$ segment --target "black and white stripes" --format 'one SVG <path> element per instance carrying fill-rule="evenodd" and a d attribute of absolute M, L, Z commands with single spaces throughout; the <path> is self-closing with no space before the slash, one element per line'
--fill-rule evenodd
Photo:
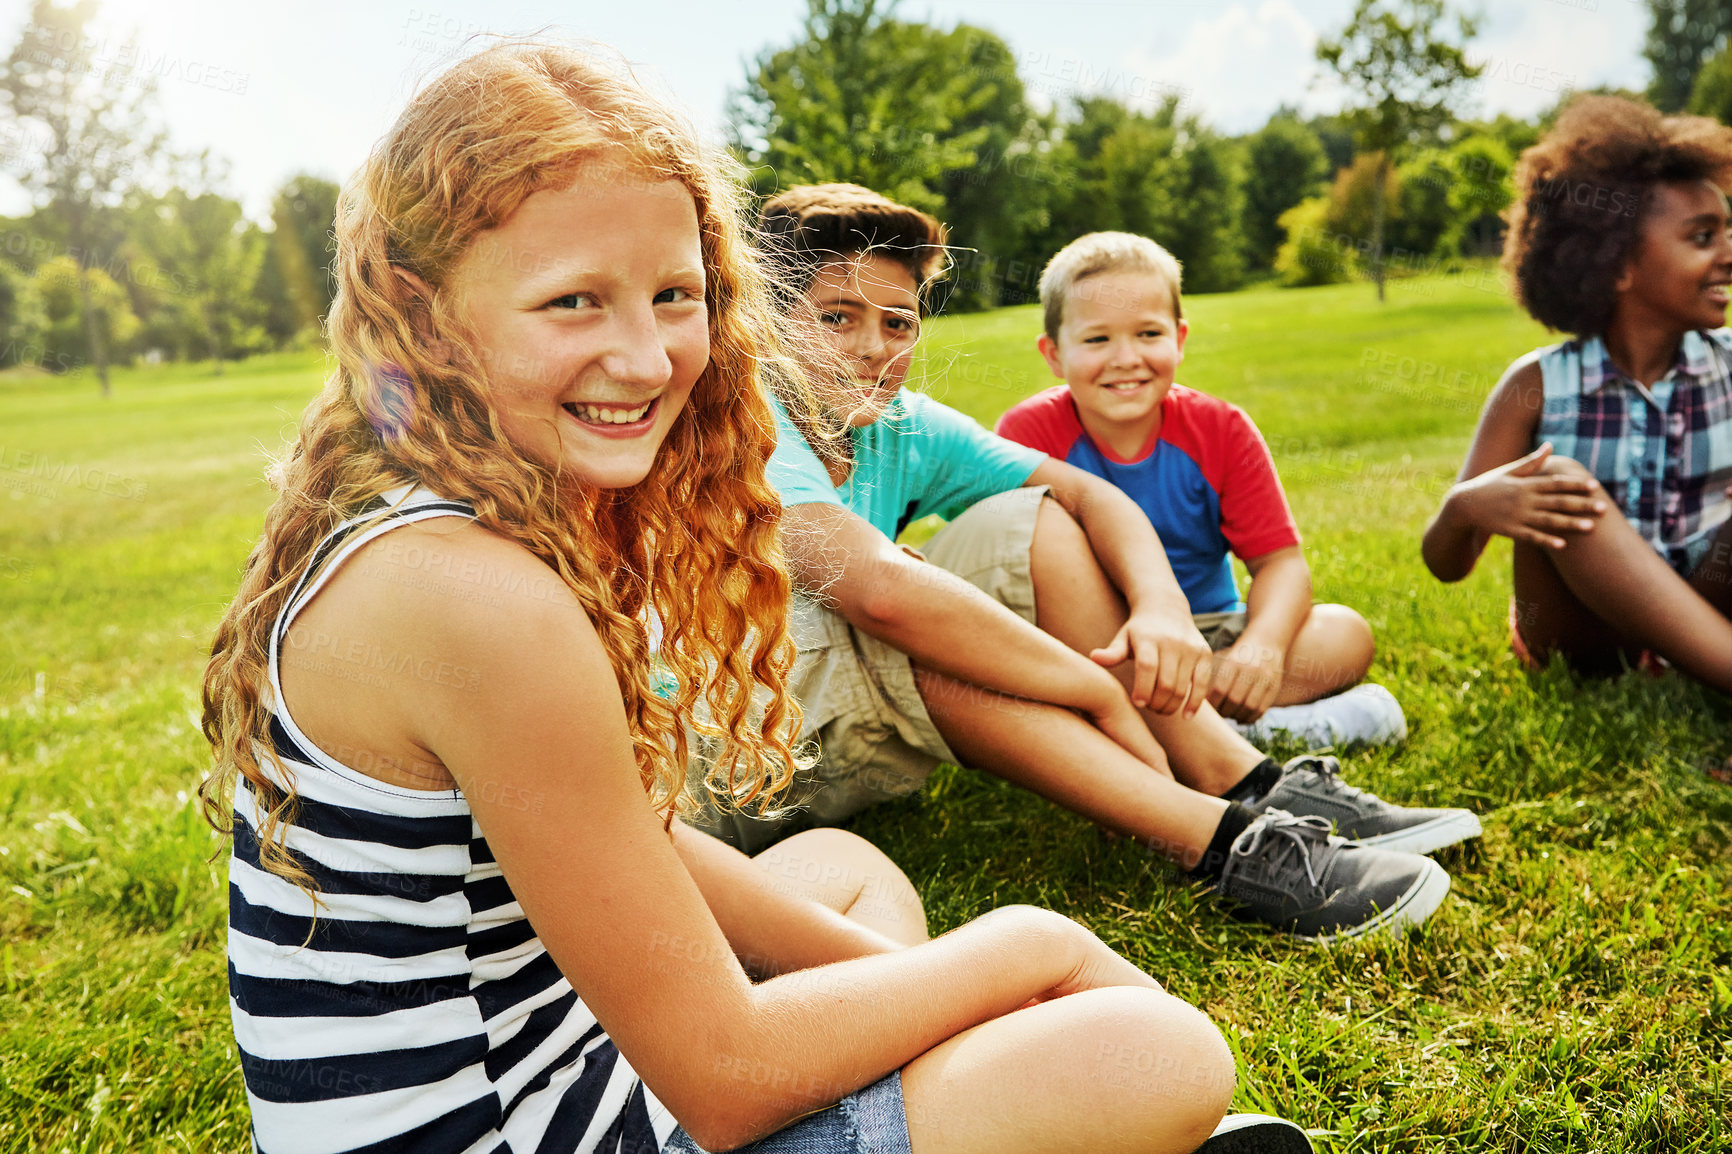
<path fill-rule="evenodd" d="M 282 703 L 277 650 L 295 616 L 353 551 L 382 532 L 430 516 L 471 516 L 468 506 L 407 490 L 388 495 L 394 508 L 382 521 L 371 511 L 329 536 L 275 625 L 271 648 L 271 687 L 277 704 L 269 737 L 298 797 L 284 846 L 313 879 L 318 898 L 260 866 L 258 840 L 263 814 L 246 780 L 237 784 L 235 841 L 230 867 L 229 984 L 235 1033 L 253 1116 L 255 1145 L 266 1154 L 333 1154 L 338 1151 L 527 1152 L 658 1151 L 675 1123 L 647 1092 L 548 955 L 502 876 L 460 792 L 392 787 L 330 757 L 305 738 Z"/>

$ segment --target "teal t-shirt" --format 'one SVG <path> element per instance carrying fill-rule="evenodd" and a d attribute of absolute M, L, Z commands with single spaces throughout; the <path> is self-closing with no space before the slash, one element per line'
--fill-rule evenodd
<path fill-rule="evenodd" d="M 838 504 L 866 520 L 893 540 L 909 522 L 934 514 L 949 520 L 980 499 L 1021 486 L 1048 455 L 996 436 L 969 417 L 922 394 L 903 388 L 875 423 L 848 431 L 853 441 L 853 472 L 841 486 L 833 485 L 824 466 L 778 402 L 774 404 L 778 444 L 766 470 L 785 507 L 811 503 Z"/>

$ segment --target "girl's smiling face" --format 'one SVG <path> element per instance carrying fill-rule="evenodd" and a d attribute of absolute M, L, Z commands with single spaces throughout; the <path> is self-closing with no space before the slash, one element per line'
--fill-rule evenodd
<path fill-rule="evenodd" d="M 522 453 L 582 482 L 609 489 L 641 482 L 710 357 L 705 275 L 695 201 L 678 181 L 618 180 L 618 169 L 597 165 L 564 189 L 534 192 L 502 226 L 481 234 L 456 263 L 447 286 L 476 343 L 505 434 Z"/>
<path fill-rule="evenodd" d="M 1708 181 L 1657 184 L 1643 221 L 1634 255 L 1616 283 L 1620 309 L 1639 308 L 1681 332 L 1725 325 L 1732 274 L 1732 238 L 1728 232 L 1728 202 L 1721 191 Z"/>
<path fill-rule="evenodd" d="M 853 427 L 872 425 L 894 399 L 907 374 L 920 326 L 918 288 L 912 273 L 904 265 L 881 254 L 865 253 L 827 264 L 818 271 L 803 296 L 803 305 L 839 358 L 814 374 L 814 386 L 824 404 Z"/>

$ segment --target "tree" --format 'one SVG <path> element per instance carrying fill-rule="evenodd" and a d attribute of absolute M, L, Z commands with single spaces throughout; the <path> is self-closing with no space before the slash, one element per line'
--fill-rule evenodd
<path fill-rule="evenodd" d="M 1285 285 L 1293 287 L 1339 283 L 1351 279 L 1352 247 L 1342 243 L 1328 225 L 1330 197 L 1320 196 L 1305 200 L 1283 213 L 1279 220 L 1286 237 L 1276 255 L 1274 267 Z"/>
<path fill-rule="evenodd" d="M 1043 225 L 1051 188 L 1061 177 L 1046 149 L 1053 132 L 1053 117 L 1039 118 L 1030 107 L 1009 46 L 996 35 L 968 25 L 961 25 L 926 42 L 931 46 L 930 68 L 959 68 L 975 82 L 964 107 L 954 114 L 952 131 L 957 137 L 973 141 L 974 165 L 946 171 L 937 181 L 957 263 L 945 304 L 950 308 L 989 308 L 998 305 L 1006 285 L 1005 270 L 1025 252 L 1028 237 Z"/>
<path fill-rule="evenodd" d="M 983 128 L 957 129 L 978 80 L 945 60 L 937 30 L 889 19 L 893 3 L 881 7 L 877 0 L 809 0 L 802 39 L 793 46 L 766 54 L 757 61 L 745 90 L 730 100 L 733 146 L 754 172 L 754 183 L 764 192 L 799 184 L 838 181 L 858 183 L 904 203 L 932 212 L 945 206 L 938 185 L 947 174 L 971 169 L 989 133 Z"/>
<path fill-rule="evenodd" d="M 1725 124 L 1732 125 L 1732 45 L 1728 45 L 1705 64 L 1696 76 L 1689 106 L 1690 111 L 1695 114 L 1715 117 Z"/>
<path fill-rule="evenodd" d="M 1062 125 L 1062 144 L 1054 150 L 1054 170 L 1071 172 L 1070 178 L 1054 187 L 1047 227 L 1039 236 L 1037 264 L 1081 233 L 1099 230 L 1123 230 L 1150 236 L 1168 248 L 1183 263 L 1186 288 L 1196 291 L 1217 291 L 1239 287 L 1245 270 L 1238 232 L 1242 195 L 1235 147 L 1168 96 L 1153 113 L 1136 112 L 1107 97 L 1087 97 L 1077 100 L 1073 116 Z"/>
<path fill-rule="evenodd" d="M 1279 112 L 1245 142 L 1243 237 L 1246 257 L 1253 268 L 1269 269 L 1284 238 L 1280 216 L 1303 200 L 1315 195 L 1327 173 L 1325 152 L 1316 134 L 1290 113 Z"/>
<path fill-rule="evenodd" d="M 1500 136 L 1482 133 L 1471 133 L 1458 140 L 1449 151 L 1449 164 L 1453 174 L 1449 197 L 1452 220 L 1447 240 L 1451 251 L 1468 256 L 1491 256 L 1501 252 L 1505 228 L 1502 213 L 1514 199 L 1512 174 L 1516 160 Z"/>
<path fill-rule="evenodd" d="M 1447 0 L 1358 0 L 1351 18 L 1338 37 L 1318 41 L 1316 56 L 1339 76 L 1355 100 L 1342 114 L 1353 129 L 1357 148 L 1375 156 L 1378 172 L 1372 181 L 1371 270 L 1380 301 L 1384 299 L 1383 236 L 1385 217 L 1385 175 L 1407 150 L 1451 121 L 1463 87 L 1482 70 L 1466 61 L 1465 46 L 1477 32 L 1476 20 L 1464 15 L 1456 16 L 1453 38 L 1444 27 L 1448 18 Z"/>
<path fill-rule="evenodd" d="M 43 365 L 67 370 L 83 363 L 82 351 L 91 346 L 89 335 L 93 316 L 98 327 L 97 347 L 115 349 L 124 347 L 139 330 L 139 320 L 133 313 L 125 290 L 99 268 L 85 268 L 71 255 L 61 255 L 41 264 L 32 279 L 31 287 L 42 305 L 44 323 L 42 333 Z"/>
<path fill-rule="evenodd" d="M 1431 148 L 1418 151 L 1407 162 L 1395 167 L 1395 190 L 1387 218 L 1385 235 L 1398 268 L 1403 262 L 1411 269 L 1416 262 L 1450 249 L 1449 238 L 1454 220 L 1450 196 L 1457 177 L 1447 150 Z"/>
<path fill-rule="evenodd" d="M 1317 136 L 1324 150 L 1327 161 L 1327 177 L 1350 165 L 1355 155 L 1354 131 L 1342 116 L 1338 115 L 1314 116 L 1304 123 Z"/>
<path fill-rule="evenodd" d="M 1690 101 L 1697 74 L 1708 60 L 1726 46 L 1732 34 L 1732 7 L 1724 0 L 1647 0 L 1651 21 L 1643 52 L 1655 72 L 1648 96 L 1662 111 L 1675 112 L 1684 109 Z"/>
<path fill-rule="evenodd" d="M 124 63 L 136 57 L 136 45 L 125 45 L 112 59 L 101 56 L 101 46 L 84 32 L 96 8 L 95 0 L 83 0 L 63 9 L 46 0 L 36 0 L 22 36 L 0 68 L 0 90 L 10 106 L 21 145 L 12 153 L 13 169 L 21 184 L 62 222 L 69 254 L 85 272 L 104 263 L 96 254 L 115 244 L 114 211 L 127 187 L 136 182 L 162 151 L 165 137 L 153 122 L 154 80 L 140 80 Z M 104 302 L 92 293 L 96 278 L 76 277 L 88 355 L 97 372 L 104 398 L 110 395 Z"/>
<path fill-rule="evenodd" d="M 282 343 L 300 334 L 318 331 L 336 292 L 334 221 L 339 186 L 328 180 L 302 172 L 284 183 L 273 198 L 272 225 L 258 287 L 266 306 L 264 324 L 274 339 Z"/>
<path fill-rule="evenodd" d="M 268 342 L 263 328 L 264 302 L 256 291 L 268 237 L 244 218 L 239 203 L 214 191 L 192 192 L 179 188 L 141 202 L 131 217 L 134 281 L 148 300 L 150 340 L 172 347 L 178 356 L 209 356 L 221 373 L 224 361 L 261 350 Z"/>
<path fill-rule="evenodd" d="M 1362 264 L 1368 273 L 1373 259 L 1380 212 L 1386 229 L 1399 216 L 1403 203 L 1401 172 L 1378 153 L 1363 153 L 1347 168 L 1337 173 L 1326 199 L 1325 228 L 1336 245 L 1343 253 L 1349 268 Z"/>
<path fill-rule="evenodd" d="M 946 30 L 893 18 L 895 0 L 808 0 L 807 16 L 796 44 L 765 53 L 753 64 L 746 85 L 730 99 L 731 144 L 752 172 L 753 187 L 763 196 L 796 184 L 835 181 L 858 183 L 938 216 L 949 225 L 956 269 L 948 303 L 968 308 L 995 305 L 1005 288 L 1005 269 L 1020 268 L 1032 235 L 1046 223 L 1053 186 L 1063 181 L 1050 166 L 1052 119 L 1037 116 L 1029 106 L 1009 45 L 989 31 L 965 24 Z"/>
<path fill-rule="evenodd" d="M 6 261 L 0 259 L 0 367 L 31 363 L 49 367 L 41 341 L 47 319 L 31 278 Z"/>

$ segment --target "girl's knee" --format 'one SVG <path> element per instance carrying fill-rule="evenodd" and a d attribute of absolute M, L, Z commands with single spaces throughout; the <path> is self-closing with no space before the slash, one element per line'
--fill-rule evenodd
<path fill-rule="evenodd" d="M 1236 1082 L 1234 1059 L 1217 1026 L 1197 1008 L 1169 994 L 1150 990 L 1124 988 L 1094 993 L 1114 995 L 1101 998 L 1084 1030 L 1100 1083 L 1113 1091 L 1113 1110 L 1147 1110 L 1153 1122 L 1195 1134 L 1200 1143 L 1229 1108 Z"/>
<path fill-rule="evenodd" d="M 1592 489 L 1588 496 L 1605 500 L 1606 494 L 1598 479 L 1586 466 L 1571 458 L 1554 456 L 1547 459 L 1541 471 L 1543 475 L 1591 483 Z"/>
<path fill-rule="evenodd" d="M 905 928 L 908 936 L 924 937 L 925 917 L 920 896 L 910 880 L 888 855 L 863 837 L 835 828 L 817 828 L 797 834 L 760 853 L 754 860 L 771 875 L 799 886 L 845 915 L 898 927 L 898 937 Z"/>

